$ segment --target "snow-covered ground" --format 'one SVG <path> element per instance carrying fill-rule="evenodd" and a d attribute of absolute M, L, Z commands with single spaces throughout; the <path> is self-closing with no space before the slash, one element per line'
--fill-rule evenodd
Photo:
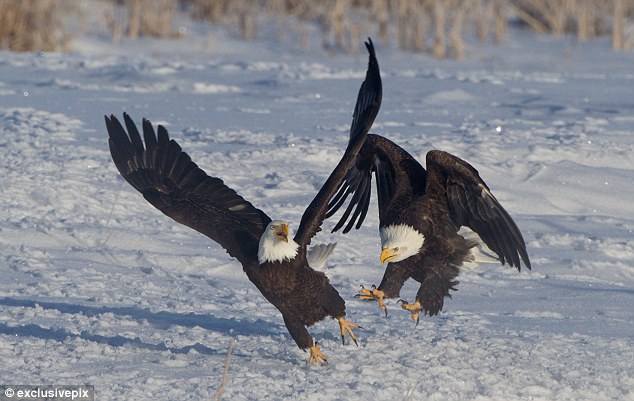
<path fill-rule="evenodd" d="M 362 229 L 346 235 L 328 234 L 335 221 L 327 221 L 314 242 L 339 242 L 324 270 L 347 303 L 348 317 L 366 329 L 357 331 L 360 347 L 340 342 L 337 323 L 329 318 L 309 329 L 331 361 L 326 367 L 306 366 L 308 355 L 297 348 L 285 329 L 281 316 L 246 278 L 239 265 L 210 240 L 162 215 L 119 177 L 107 148 L 104 114 L 128 112 L 138 123 L 143 116 L 162 124 L 204 170 L 220 178 L 269 215 L 298 223 L 304 210 L 344 151 L 356 93 L 365 73 L 366 55 L 331 57 L 315 45 L 309 53 L 298 51 L 296 42 L 239 42 L 217 33 L 211 47 L 207 34 L 193 35 L 179 41 L 136 41 L 113 46 L 96 35 L 74 43 L 74 52 L 59 54 L 0 54 L 0 377 L 3 384 L 93 384 L 98 400 L 212 400 L 221 383 L 228 345 L 234 343 L 223 400 L 633 400 L 634 392 L 634 53 L 612 53 L 606 38 L 584 44 L 514 31 L 501 47 L 474 46 L 467 61 L 437 61 L 426 56 L 399 52 L 393 46 L 376 44 L 384 85 L 383 105 L 372 131 L 389 137 L 423 161 L 426 151 L 438 147 L 472 162 L 524 233 L 534 270 L 520 272 L 494 264 L 464 270 L 458 290 L 438 317 L 422 318 L 418 328 L 394 301 L 388 301 L 389 317 L 383 318 L 376 305 L 353 299 L 361 284 L 378 284 L 382 275 L 375 208 Z M 411 301 L 417 288 L 410 282 L 401 295 Z"/>

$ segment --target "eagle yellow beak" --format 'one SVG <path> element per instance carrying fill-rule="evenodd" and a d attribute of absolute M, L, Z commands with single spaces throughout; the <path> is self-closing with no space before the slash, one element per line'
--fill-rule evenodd
<path fill-rule="evenodd" d="M 288 242 L 288 227 L 286 224 L 282 224 L 278 226 L 274 232 L 275 235 L 279 238 L 285 242 Z"/>
<path fill-rule="evenodd" d="M 398 256 L 398 248 L 386 248 L 381 251 L 380 259 L 382 264 L 386 263 L 395 258 Z"/>

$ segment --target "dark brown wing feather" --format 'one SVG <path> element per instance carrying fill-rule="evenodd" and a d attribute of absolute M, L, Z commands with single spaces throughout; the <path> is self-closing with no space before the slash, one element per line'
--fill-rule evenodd
<path fill-rule="evenodd" d="M 530 269 L 530 261 L 527 254 L 524 240 L 515 222 L 494 197 L 476 170 L 466 162 L 445 152 L 439 151 L 430 151 L 427 155 L 427 171 L 407 152 L 391 141 L 378 135 L 369 135 L 357 158 L 355 164 L 348 172 L 338 191 L 330 200 L 327 217 L 331 216 L 343 205 L 350 194 L 353 196 L 346 210 L 333 230 L 336 231 L 348 222 L 343 231 L 348 232 L 353 226 L 360 228 L 364 215 L 359 210 L 366 209 L 371 197 L 363 195 L 368 190 L 372 172 L 375 173 L 377 190 L 380 222 L 381 226 L 389 224 L 395 215 L 400 214 L 403 209 L 408 208 L 412 199 L 426 193 L 431 196 L 430 191 L 443 191 L 437 195 L 447 200 L 451 216 L 456 227 L 467 226 L 477 233 L 492 251 L 500 257 L 500 261 L 520 269 L 520 260 Z M 430 176 L 438 177 L 435 182 L 429 183 Z M 355 211 L 349 221 L 350 212 Z"/>
<path fill-rule="evenodd" d="M 491 250 L 499 256 L 501 262 L 520 269 L 520 259 L 527 268 L 531 268 L 524 240 L 518 227 L 510 216 L 491 193 L 485 182 L 481 179 L 477 170 L 463 160 L 443 151 L 433 150 L 426 155 L 426 163 L 429 181 L 433 177 L 440 177 L 443 181 L 439 187 L 446 191 L 446 197 L 450 210 L 452 219 L 457 226 L 466 226 L 475 231 Z"/>
<path fill-rule="evenodd" d="M 352 166 L 358 153 L 362 146 L 379 110 L 382 96 L 382 85 L 379 68 L 372 42 L 369 38 L 366 46 L 369 52 L 368 67 L 366 77 L 359 90 L 350 131 L 350 139 L 346 150 L 342 158 L 316 196 L 307 208 L 303 215 L 294 240 L 302 246 L 307 246 L 314 235 L 320 231 L 328 206 L 328 201 L 335 193 L 346 173 Z"/>
<path fill-rule="evenodd" d="M 124 113 L 124 118 L 128 133 L 114 115 L 105 118 L 109 137 L 109 147 L 114 162 L 121 175 L 154 206 L 173 219 L 198 231 L 220 244 L 232 256 L 238 259 L 243 265 L 247 263 L 257 263 L 257 255 L 260 236 L 271 219 L 265 214 L 224 184 L 221 179 L 209 176 L 195 164 L 174 140 L 170 140 L 167 130 L 162 126 L 158 125 L 158 137 L 149 121 L 143 119 L 143 135 L 145 146 L 137 128 L 129 116 Z"/>
<path fill-rule="evenodd" d="M 382 223 L 390 219 L 388 207 L 395 210 L 400 207 L 392 202 L 396 198 L 405 206 L 413 197 L 424 193 L 426 182 L 426 173 L 424 168 L 407 152 L 393 142 L 381 136 L 370 134 L 358 155 L 354 166 L 350 169 L 335 195 L 330 200 L 327 218 L 333 215 L 345 202 L 349 195 L 353 194 L 352 198 L 345 211 L 333 230 L 335 232 L 348 222 L 342 233 L 348 233 L 353 226 L 358 229 L 362 224 L 370 201 L 370 192 L 372 173 L 375 173 L 379 213 L 379 218 Z M 353 217 L 348 219 L 354 209 Z"/>

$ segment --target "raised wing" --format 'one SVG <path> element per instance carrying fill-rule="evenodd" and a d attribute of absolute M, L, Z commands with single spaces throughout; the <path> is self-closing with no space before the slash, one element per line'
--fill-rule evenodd
<path fill-rule="evenodd" d="M 271 219 L 265 214 L 224 184 L 221 179 L 209 176 L 195 164 L 174 140 L 170 140 L 167 130 L 162 126 L 158 125 L 158 137 L 149 121 L 143 120 L 143 141 L 135 124 L 125 112 L 124 117 L 127 132 L 115 116 L 105 117 L 106 124 L 109 135 L 109 148 L 116 166 L 123 178 L 142 194 L 148 202 L 176 221 L 192 228 L 207 236 L 218 243 L 243 264 L 257 262 L 258 243 L 261 235 Z"/>
<path fill-rule="evenodd" d="M 326 218 L 330 217 L 339 210 L 351 193 L 351 200 L 342 216 L 332 231 L 337 231 L 346 224 L 343 233 L 349 232 L 353 226 L 358 229 L 362 224 L 367 212 L 370 201 L 372 174 L 375 173 L 379 212 L 379 217 L 382 224 L 389 216 L 389 209 L 397 210 L 407 205 L 413 196 L 419 195 L 424 192 L 426 183 L 426 173 L 424 168 L 408 153 L 393 142 L 381 136 L 370 134 L 358 155 L 355 164 L 348 172 L 335 195 L 330 199 Z"/>
<path fill-rule="evenodd" d="M 305 211 L 303 215 L 294 240 L 302 246 L 307 246 L 314 235 L 320 231 L 328 206 L 328 200 L 333 196 L 347 172 L 352 167 L 358 153 L 362 146 L 379 110 L 382 97 L 382 85 L 379 67 L 372 42 L 369 38 L 365 44 L 369 54 L 368 68 L 365 79 L 360 88 L 357 99 L 350 131 L 350 139 L 346 150 L 342 158 L 330 175 L 325 183 Z"/>
<path fill-rule="evenodd" d="M 485 182 L 481 179 L 477 170 L 463 160 L 446 152 L 433 150 L 427 153 L 426 160 L 428 178 L 437 177 L 445 182 L 440 187 L 446 188 L 446 196 L 452 219 L 457 226 L 467 226 L 477 233 L 490 249 L 499 256 L 501 263 L 506 263 L 520 270 L 520 259 L 529 270 L 531 267 L 523 237 L 518 227 L 510 216 L 491 193 Z"/>

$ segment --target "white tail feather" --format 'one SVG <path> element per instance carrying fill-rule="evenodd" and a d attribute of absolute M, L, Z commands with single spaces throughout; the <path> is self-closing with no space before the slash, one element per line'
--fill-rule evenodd
<path fill-rule="evenodd" d="M 327 260 L 336 247 L 336 243 L 332 243 L 328 244 L 319 244 L 312 247 L 308 249 L 307 260 L 310 267 L 318 270 L 322 268 L 325 264 Z"/>
<path fill-rule="evenodd" d="M 475 242 L 477 244 L 471 250 L 469 259 L 465 261 L 463 267 L 470 268 L 482 263 L 499 263 L 499 258 L 488 247 L 481 239 L 478 234 L 467 227 L 462 226 L 458 232 L 462 237 L 469 241 Z"/>

